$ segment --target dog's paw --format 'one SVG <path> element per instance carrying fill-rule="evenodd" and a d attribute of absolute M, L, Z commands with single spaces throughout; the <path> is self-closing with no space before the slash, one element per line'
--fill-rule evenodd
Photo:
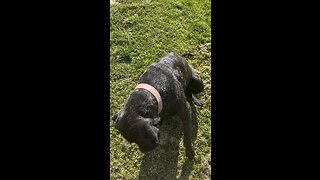
<path fill-rule="evenodd" d="M 113 114 L 112 120 L 115 121 L 116 121 L 117 117 L 118 117 L 118 113 L 114 115 Z"/>
<path fill-rule="evenodd" d="M 194 100 L 194 104 L 198 106 L 199 107 L 203 107 L 205 105 L 199 100 L 195 101 Z"/>
<path fill-rule="evenodd" d="M 201 101 L 193 95 L 192 96 L 192 100 L 196 106 L 197 105 L 198 107 L 202 107 L 205 105 L 201 102 L 203 101 Z"/>

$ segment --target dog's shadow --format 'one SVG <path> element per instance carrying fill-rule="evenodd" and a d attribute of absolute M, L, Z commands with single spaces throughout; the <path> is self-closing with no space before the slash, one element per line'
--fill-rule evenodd
<path fill-rule="evenodd" d="M 178 168 L 179 152 L 180 144 L 183 138 L 182 122 L 176 117 L 168 117 L 163 119 L 160 128 L 160 145 L 154 150 L 145 154 L 142 160 L 140 168 L 139 179 L 143 180 L 156 179 L 177 179 L 178 172 Z M 191 172 L 193 168 L 193 161 L 188 160 L 188 158 L 184 157 L 185 161 L 183 165 L 181 174 L 178 179 L 188 179 Z M 190 103 L 193 112 L 192 119 L 192 141 L 196 140 L 198 128 L 198 122 L 194 105 Z M 185 152 L 185 148 L 183 146 L 183 151 Z M 179 156 L 186 156 L 184 152 L 184 154 Z"/>

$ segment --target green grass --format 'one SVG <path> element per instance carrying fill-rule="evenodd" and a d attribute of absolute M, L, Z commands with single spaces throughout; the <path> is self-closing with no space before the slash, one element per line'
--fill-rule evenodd
<path fill-rule="evenodd" d="M 182 140 L 183 135 L 181 122 L 174 117 L 169 118 L 164 121 L 160 128 L 161 140 L 166 143 L 158 147 L 154 150 L 144 155 L 138 149 L 137 144 L 129 144 L 119 133 L 114 127 L 114 122 L 110 119 L 110 179 L 211 179 L 211 166 L 209 163 L 211 157 L 211 55 L 210 51 L 211 45 L 211 7 L 210 0 L 164 0 L 160 1 L 142 0 L 118 0 L 119 3 L 110 7 L 110 68 L 110 112 L 111 116 L 120 110 L 136 85 L 137 80 L 149 65 L 170 52 L 174 52 L 180 55 L 187 53 L 194 54 L 184 58 L 198 73 L 205 83 L 205 91 L 198 95 L 205 105 L 202 109 L 196 108 L 197 118 L 193 118 L 193 144 L 196 154 L 194 161 L 190 161 L 186 158 Z"/>

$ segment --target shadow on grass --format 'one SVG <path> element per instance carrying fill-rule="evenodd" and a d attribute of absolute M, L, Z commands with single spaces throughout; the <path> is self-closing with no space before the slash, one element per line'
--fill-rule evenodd
<path fill-rule="evenodd" d="M 155 179 L 166 179 L 170 180 L 173 179 L 177 179 L 178 171 L 179 152 L 180 144 L 183 138 L 182 123 L 177 117 L 168 117 L 163 119 L 160 128 L 160 137 L 161 145 L 154 150 L 145 154 L 142 160 L 140 168 L 139 179 L 144 180 Z M 184 153 L 179 157 L 184 159 L 184 163 L 182 169 L 181 175 L 178 179 L 189 179 L 190 174 L 193 169 L 193 161 L 188 160 Z M 195 106 L 191 103 L 193 113 L 192 122 L 192 142 L 197 138 L 198 123 L 196 113 Z M 183 152 L 185 149 L 183 146 Z"/>

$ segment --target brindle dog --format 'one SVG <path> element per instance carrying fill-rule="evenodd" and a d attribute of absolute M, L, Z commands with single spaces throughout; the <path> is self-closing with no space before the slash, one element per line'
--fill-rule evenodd
<path fill-rule="evenodd" d="M 112 119 L 115 120 L 115 126 L 120 132 L 125 139 L 131 143 L 137 143 L 141 152 L 145 153 L 156 148 L 160 141 L 159 130 L 156 126 L 159 124 L 160 118 L 174 115 L 180 118 L 183 123 L 184 141 L 184 145 L 186 149 L 186 154 L 189 159 L 194 158 L 195 154 L 191 142 L 191 126 L 192 114 L 189 102 L 193 102 L 198 106 L 203 106 L 202 102 L 193 95 L 204 91 L 204 86 L 203 81 L 199 78 L 186 61 L 174 53 L 170 53 L 153 64 L 143 73 L 138 82 L 138 84 L 145 83 L 154 87 L 160 93 L 163 104 L 163 108 L 159 115 L 158 112 L 158 103 L 154 95 L 147 90 L 143 89 L 135 89 L 128 99 L 123 109 L 118 114 L 114 115 Z"/>

